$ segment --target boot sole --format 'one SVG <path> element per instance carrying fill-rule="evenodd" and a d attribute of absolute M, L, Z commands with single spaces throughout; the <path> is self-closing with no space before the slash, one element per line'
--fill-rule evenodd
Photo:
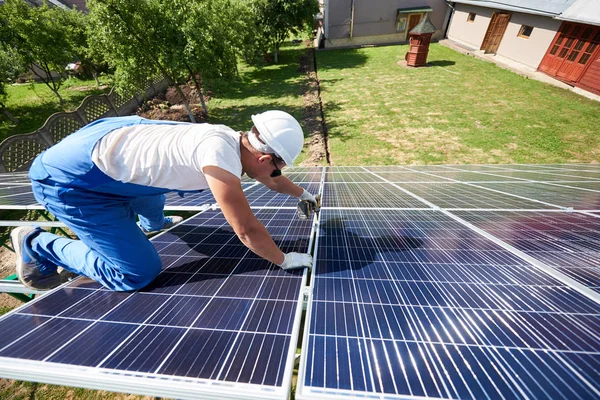
<path fill-rule="evenodd" d="M 16 256 L 16 273 L 19 280 L 23 285 L 31 289 L 40 290 L 40 289 L 34 287 L 26 283 L 23 276 L 23 268 L 22 261 L 23 259 L 21 250 L 22 246 L 18 245 L 20 241 L 19 237 L 21 233 L 25 227 L 21 227 L 13 230 L 10 235 L 11 244 L 15 252 Z M 23 235 L 25 235 L 30 232 L 28 232 Z"/>

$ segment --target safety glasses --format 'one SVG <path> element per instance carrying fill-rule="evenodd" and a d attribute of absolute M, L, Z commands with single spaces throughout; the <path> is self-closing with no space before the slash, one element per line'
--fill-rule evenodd
<path fill-rule="evenodd" d="M 278 169 L 277 163 L 273 157 L 271 160 L 275 168 L 275 170 L 269 175 L 273 178 L 281 176 L 282 172 L 279 168 Z"/>

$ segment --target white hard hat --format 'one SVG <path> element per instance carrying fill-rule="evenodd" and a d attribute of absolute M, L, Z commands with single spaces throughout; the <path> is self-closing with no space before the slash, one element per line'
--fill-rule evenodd
<path fill-rule="evenodd" d="M 293 166 L 293 163 L 302 150 L 304 143 L 304 137 L 302 129 L 298 121 L 293 116 L 283 111 L 275 110 L 271 110 L 256 115 L 252 115 L 252 121 L 260 134 L 260 138 L 266 146 L 259 142 L 257 138 L 251 134 L 248 137 L 251 145 L 263 153 L 271 153 L 282 159 L 287 166 Z"/>

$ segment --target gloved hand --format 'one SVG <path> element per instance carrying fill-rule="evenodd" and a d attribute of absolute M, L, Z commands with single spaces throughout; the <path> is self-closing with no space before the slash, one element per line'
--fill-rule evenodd
<path fill-rule="evenodd" d="M 313 258 L 310 254 L 304 253 L 291 252 L 284 254 L 285 258 L 283 263 L 279 265 L 282 269 L 286 270 L 290 270 L 307 267 L 311 266 L 313 262 Z"/>
<path fill-rule="evenodd" d="M 302 194 L 299 198 L 300 200 L 304 200 L 310 202 L 313 207 L 317 212 L 319 210 L 317 209 L 318 203 L 315 197 L 305 189 L 304 190 Z"/>

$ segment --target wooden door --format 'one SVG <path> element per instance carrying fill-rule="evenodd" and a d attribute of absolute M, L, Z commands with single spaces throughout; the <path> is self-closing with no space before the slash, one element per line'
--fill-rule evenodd
<path fill-rule="evenodd" d="M 567 82 L 577 82 L 581 77 L 589 62 L 593 61 L 593 55 L 600 42 L 600 28 L 592 26 L 573 23 L 563 23 L 552 44 L 549 48 L 538 69 L 543 72 Z"/>
<path fill-rule="evenodd" d="M 557 77 L 558 77 L 564 80 L 573 81 L 577 81 L 585 68 L 585 63 L 581 63 L 579 62 L 584 54 L 586 49 L 590 46 L 594 34 L 597 29 L 595 29 L 591 26 L 587 26 L 583 30 L 578 38 L 576 38 L 576 42 L 570 50 L 568 54 L 565 58 L 557 73 Z"/>
<path fill-rule="evenodd" d="M 410 32 L 420 21 L 423 15 L 424 14 L 411 14 L 410 16 L 409 14 L 408 27 L 407 32 L 410 33 Z"/>
<path fill-rule="evenodd" d="M 491 53 L 495 54 L 499 46 L 506 29 L 510 20 L 511 14 L 507 13 L 493 13 L 489 26 L 481 46 L 481 50 L 484 50 L 485 53 Z"/>

